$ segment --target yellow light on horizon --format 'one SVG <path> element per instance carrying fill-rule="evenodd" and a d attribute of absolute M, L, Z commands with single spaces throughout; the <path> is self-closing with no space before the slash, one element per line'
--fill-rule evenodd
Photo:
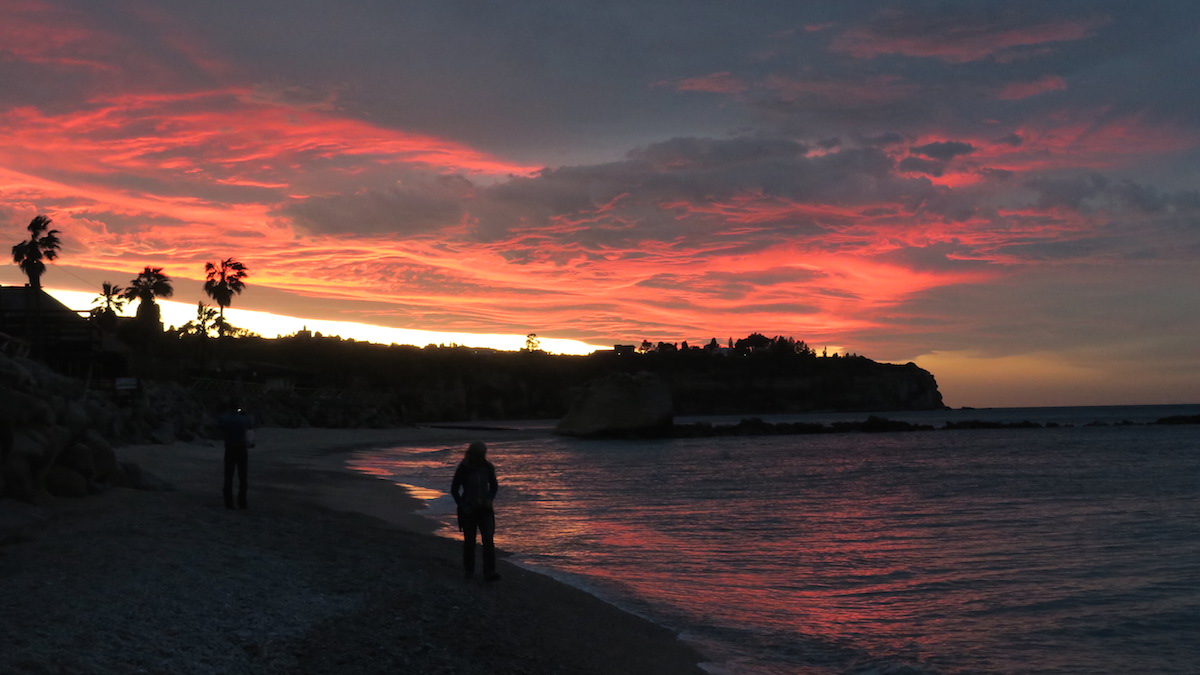
<path fill-rule="evenodd" d="M 224 313 L 231 324 L 269 338 L 291 335 L 305 329 L 313 333 L 381 344 L 399 344 L 425 346 L 430 344 L 451 345 L 512 351 L 517 351 L 526 347 L 526 336 L 510 334 L 445 332 L 395 328 L 357 322 L 307 318 L 276 314 L 264 311 L 227 308 Z M 167 300 L 158 300 L 164 326 L 181 326 L 196 319 L 196 304 Z M 612 347 L 592 345 L 577 340 L 541 337 L 539 342 L 542 349 L 551 353 L 574 355 L 583 355 Z M 46 288 L 46 292 L 73 310 L 86 310 L 93 307 L 98 294 L 86 292 Z M 132 316 L 134 311 L 128 307 L 121 315 Z"/>

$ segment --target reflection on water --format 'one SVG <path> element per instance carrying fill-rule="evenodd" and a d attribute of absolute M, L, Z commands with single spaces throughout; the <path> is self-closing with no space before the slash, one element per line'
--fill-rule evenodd
<path fill-rule="evenodd" d="M 616 602 L 665 623 L 709 644 L 735 673 L 885 672 L 907 666 L 917 672 L 1187 672 L 1200 657 L 1190 637 L 1200 626 L 1200 457 L 1196 452 L 1197 428 L 1129 427 L 673 440 L 650 442 L 589 442 L 555 438 L 489 445 L 500 475 L 498 543 L 525 564 L 567 577 Z M 418 449 L 357 457 L 354 468 L 371 473 L 385 471 L 420 489 L 432 516 L 449 520 L 453 508 L 445 494 L 457 455 Z"/>

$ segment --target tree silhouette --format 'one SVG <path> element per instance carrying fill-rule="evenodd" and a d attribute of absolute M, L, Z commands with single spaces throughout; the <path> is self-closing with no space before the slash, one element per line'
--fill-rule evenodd
<path fill-rule="evenodd" d="M 207 279 L 204 285 L 205 293 L 215 301 L 220 308 L 218 325 L 219 329 L 224 326 L 224 309 L 231 304 L 233 296 L 242 292 L 245 287 L 244 278 L 248 276 L 249 272 L 245 265 L 230 257 L 217 264 L 208 261 L 205 266 Z"/>
<path fill-rule="evenodd" d="M 216 329 L 219 321 L 217 310 L 211 307 L 206 305 L 202 302 L 198 302 L 197 307 L 197 315 L 195 320 L 189 322 L 180 328 L 181 333 L 187 335 L 195 335 L 207 337 Z"/>
<path fill-rule="evenodd" d="M 29 277 L 29 286 L 35 289 L 41 289 L 40 279 L 46 268 L 44 260 L 54 261 L 57 257 L 61 242 L 58 236 L 59 231 L 49 229 L 52 220 L 46 215 L 37 215 L 27 227 L 31 238 L 12 246 L 13 261 Z"/>
<path fill-rule="evenodd" d="M 169 277 L 164 274 L 161 267 L 151 267 L 147 266 L 130 284 L 124 291 L 123 296 L 127 301 L 137 299 L 139 303 L 136 313 L 137 320 L 147 326 L 155 324 L 161 324 L 161 312 L 155 298 L 170 298 L 173 294 L 173 286 Z"/>
<path fill-rule="evenodd" d="M 529 352 L 534 352 L 541 351 L 540 340 L 535 333 L 531 333 L 526 336 L 525 349 Z"/>
<path fill-rule="evenodd" d="M 92 319 L 103 328 L 110 331 L 115 328 L 118 314 L 123 308 L 127 300 L 123 296 L 124 290 L 121 286 L 105 281 L 102 285 L 102 290 L 93 302 L 94 306 L 90 312 Z"/>

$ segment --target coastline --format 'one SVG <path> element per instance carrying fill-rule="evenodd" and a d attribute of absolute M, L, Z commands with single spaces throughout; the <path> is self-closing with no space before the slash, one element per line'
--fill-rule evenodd
<path fill-rule="evenodd" d="M 545 576 L 501 562 L 502 580 L 493 586 L 461 579 L 458 543 L 432 535 L 433 522 L 415 513 L 422 503 L 389 483 L 344 467 L 345 454 L 363 448 L 425 444 L 456 447 L 476 438 L 542 433 L 450 428 L 357 429 L 353 430 L 263 428 L 251 453 L 249 511 L 227 511 L 220 496 L 222 447 L 214 441 L 123 447 L 116 452 L 172 486 L 174 490 L 149 492 L 120 489 L 78 500 L 52 500 L 37 509 L 41 521 L 7 537 L 0 549 L 0 572 L 7 586 L 0 603 L 0 671 L 9 672 L 285 673 L 404 672 L 443 673 L 700 673 L 701 656 L 666 629 Z"/>

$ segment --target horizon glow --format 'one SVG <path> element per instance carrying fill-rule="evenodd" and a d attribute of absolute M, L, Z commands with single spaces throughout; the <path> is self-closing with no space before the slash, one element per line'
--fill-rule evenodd
<path fill-rule="evenodd" d="M 268 312 L 227 307 L 225 311 L 227 322 L 239 328 L 244 328 L 267 338 L 291 336 L 302 330 L 328 337 L 338 337 L 379 344 L 411 345 L 421 347 L 431 345 L 448 346 L 452 345 L 508 351 L 518 351 L 525 348 L 527 335 L 448 333 L 409 329 L 392 328 L 355 322 L 327 320 L 280 315 Z M 164 328 L 180 327 L 196 319 L 196 305 L 173 300 L 159 299 Z M 586 344 L 575 340 L 543 337 L 537 338 L 544 352 L 567 355 L 584 355 L 612 347 Z M 98 295 L 45 287 L 45 291 L 73 310 L 86 311 L 92 307 Z M 133 316 L 136 310 L 136 300 L 119 312 L 119 316 Z"/>

